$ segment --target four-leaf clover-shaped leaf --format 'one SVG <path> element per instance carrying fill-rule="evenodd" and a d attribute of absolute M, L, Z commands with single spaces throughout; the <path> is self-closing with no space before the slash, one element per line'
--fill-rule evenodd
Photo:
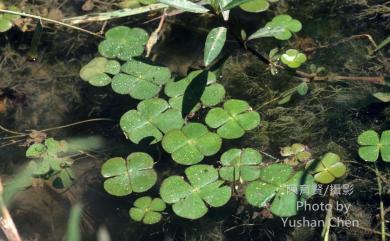
<path fill-rule="evenodd" d="M 148 40 L 148 35 L 146 31 L 140 28 L 131 28 L 124 26 L 119 26 L 112 28 L 106 32 L 105 37 L 106 39 L 101 42 L 98 47 L 98 50 L 101 55 L 107 58 L 117 58 L 122 60 L 127 61 L 132 59 L 132 57 L 141 55 L 144 51 L 145 44 Z"/>
<path fill-rule="evenodd" d="M 221 178 L 228 181 L 236 181 L 241 179 L 243 181 L 251 181 L 255 180 L 259 177 L 260 173 L 260 164 L 262 161 L 262 157 L 260 153 L 254 149 L 250 148 L 239 149 L 231 149 L 223 153 L 221 157 L 221 162 L 222 166 L 220 170 L 219 170 Z"/>
<path fill-rule="evenodd" d="M 209 111 L 207 115 L 205 120 L 206 124 L 212 128 L 218 128 L 217 132 L 222 138 L 229 139 L 235 139 L 240 137 L 244 135 L 246 131 L 252 130 L 258 126 L 260 122 L 260 116 L 257 112 L 253 111 L 247 102 L 240 100 L 233 99 L 225 102 L 222 108 L 214 108 Z"/>
<path fill-rule="evenodd" d="M 117 196 L 123 196 L 136 192 L 138 193 L 147 191 L 156 183 L 157 179 L 157 175 L 153 168 L 154 164 L 152 157 L 145 153 L 136 152 L 129 155 L 126 160 L 120 157 L 117 157 L 110 159 L 103 164 L 101 171 L 103 177 L 107 178 L 104 183 L 104 189 L 112 195 Z"/>
<path fill-rule="evenodd" d="M 301 30 L 302 29 L 302 25 L 299 21 L 292 18 L 291 16 L 287 15 L 279 15 L 275 17 L 274 17 L 271 22 L 268 22 L 265 26 L 254 33 L 248 38 L 248 40 L 265 37 L 274 37 L 279 40 L 287 40 L 291 38 L 292 34 L 292 32 L 297 32 Z"/>
<path fill-rule="evenodd" d="M 161 220 L 162 216 L 161 212 L 162 212 L 166 209 L 166 205 L 164 201 L 160 198 L 156 198 L 152 199 L 151 197 L 147 196 L 145 197 L 141 197 L 137 199 L 134 203 L 134 207 L 130 209 L 129 213 L 131 218 L 135 221 L 140 222 L 142 221 L 145 224 L 155 224 L 159 222 Z"/>
<path fill-rule="evenodd" d="M 161 140 L 164 133 L 174 129 L 179 129 L 183 126 L 184 122 L 180 111 L 171 108 L 165 100 L 157 98 L 155 99 L 148 99 L 139 103 L 136 110 L 130 110 L 121 117 L 120 126 L 128 138 L 133 142 L 137 144 L 143 139 L 151 136 L 154 139 L 150 143 L 155 143 Z"/>
<path fill-rule="evenodd" d="M 185 172 L 188 182 L 181 176 L 171 176 L 164 180 L 160 189 L 160 194 L 162 198 L 166 203 L 173 204 L 172 209 L 178 216 L 189 219 L 198 219 L 205 215 L 208 211 L 207 204 L 212 207 L 220 207 L 226 204 L 229 200 L 231 196 L 231 188 L 227 186 L 223 186 L 224 181 L 218 179 L 218 172 L 212 165 L 195 165 L 187 168 Z"/>
<path fill-rule="evenodd" d="M 83 80 L 88 81 L 91 85 L 96 86 L 105 86 L 109 84 L 110 84 L 112 79 L 110 75 L 115 75 L 119 73 L 120 71 L 121 66 L 120 66 L 119 62 L 118 62 L 114 60 L 109 60 L 103 57 L 97 57 L 93 59 L 86 65 L 80 70 L 80 76 Z"/>
<path fill-rule="evenodd" d="M 46 139 L 44 144 L 38 143 L 33 144 L 27 149 L 26 153 L 26 157 L 35 159 L 31 163 L 31 167 L 34 171 L 33 172 L 34 175 L 41 176 L 45 175 L 52 171 L 61 173 L 62 170 L 70 167 L 73 162 L 70 158 L 65 157 L 61 157 L 62 154 L 67 151 L 68 147 L 67 143 L 64 141 L 57 141 L 52 138 Z"/>
<path fill-rule="evenodd" d="M 297 68 L 301 66 L 302 64 L 306 62 L 307 58 L 305 54 L 299 52 L 298 50 L 294 49 L 288 49 L 281 57 L 281 61 L 289 67 L 292 68 Z"/>
<path fill-rule="evenodd" d="M 204 81 L 197 78 L 202 76 L 202 71 L 193 71 L 184 78 L 178 81 L 171 81 L 167 83 L 164 90 L 165 94 L 170 97 L 169 102 L 172 107 L 181 111 L 182 112 L 186 112 L 182 110 L 187 108 L 191 108 L 190 113 L 196 112 L 200 107 L 200 103 L 204 106 L 209 107 L 214 106 L 220 103 L 225 97 L 226 92 L 224 87 L 220 84 L 216 83 L 216 77 L 214 73 L 210 72 L 204 73 L 205 77 L 207 78 L 205 82 L 205 86 L 201 86 L 202 84 L 198 82 Z M 197 95 L 200 98 L 196 98 Z M 193 100 L 189 100 L 190 97 Z M 188 107 L 184 105 L 189 105 Z"/>
<path fill-rule="evenodd" d="M 211 156 L 215 154 L 220 150 L 222 142 L 220 137 L 216 134 L 209 131 L 205 125 L 198 123 L 188 123 L 181 129 L 177 129 L 169 131 L 163 138 L 162 143 L 163 149 L 172 155 L 172 159 L 176 162 L 180 164 L 187 165 L 192 165 L 198 163 L 203 160 L 205 156 Z"/>
<path fill-rule="evenodd" d="M 259 180 L 253 182 L 248 185 L 245 191 L 245 195 L 248 202 L 252 205 L 258 207 L 264 207 L 271 202 L 271 212 L 276 215 L 283 217 L 289 217 L 297 214 L 297 207 L 298 195 L 301 199 L 305 199 L 313 195 L 315 190 L 316 185 L 314 179 L 311 175 L 306 175 L 303 170 L 298 172 L 293 175 L 293 168 L 285 164 L 273 164 L 261 170 Z M 304 192 L 300 190 L 302 186 L 308 187 Z"/>
<path fill-rule="evenodd" d="M 168 68 L 135 60 L 130 60 L 123 64 L 121 68 L 123 73 L 118 74 L 113 78 L 112 83 L 112 87 L 113 91 L 119 94 L 129 94 L 132 98 L 140 100 L 148 99 L 154 97 L 160 92 L 162 85 L 166 84 L 171 78 L 171 74 Z"/>
<path fill-rule="evenodd" d="M 315 181 L 319 183 L 326 184 L 333 182 L 336 178 L 339 178 L 343 176 L 346 172 L 346 166 L 342 163 L 340 158 L 337 154 L 328 152 L 324 156 L 320 162 L 313 160 L 307 163 L 306 166 L 314 175 L 314 177 Z"/>
<path fill-rule="evenodd" d="M 358 152 L 360 157 L 366 161 L 375 162 L 378 158 L 380 152 L 381 154 L 382 160 L 386 162 L 390 162 L 390 130 L 383 131 L 380 139 L 378 133 L 373 130 L 368 130 L 359 135 L 358 140 L 358 144 L 361 145 Z"/>

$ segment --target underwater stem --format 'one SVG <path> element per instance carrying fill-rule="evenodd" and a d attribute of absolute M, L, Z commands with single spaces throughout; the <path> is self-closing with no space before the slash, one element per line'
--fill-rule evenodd
<path fill-rule="evenodd" d="M 376 164 L 375 165 L 376 175 L 378 187 L 379 196 L 380 200 L 380 213 L 381 231 L 381 239 L 382 241 L 386 241 L 386 234 L 385 225 L 384 210 L 384 206 L 382 198 L 382 184 L 379 176 L 380 174 Z"/>

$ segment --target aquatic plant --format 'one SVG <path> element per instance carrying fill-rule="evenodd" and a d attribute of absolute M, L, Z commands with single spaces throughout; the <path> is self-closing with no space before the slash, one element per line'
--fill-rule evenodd
<path fill-rule="evenodd" d="M 218 171 L 211 165 L 194 165 L 186 169 L 185 172 L 188 182 L 184 180 L 184 178 L 180 176 L 171 176 L 164 180 L 160 189 L 160 195 L 165 202 L 172 205 L 173 210 L 178 216 L 190 219 L 198 219 L 205 215 L 208 211 L 206 204 L 210 205 L 212 207 L 220 207 L 227 203 L 231 196 L 231 190 L 229 186 L 223 186 L 224 181 L 220 180 L 219 179 Z"/>
<path fill-rule="evenodd" d="M 305 145 L 298 143 L 294 143 L 293 145 L 281 148 L 280 155 L 287 158 L 283 161 L 287 164 L 294 166 L 298 165 L 300 163 L 307 161 L 311 159 L 312 155 L 308 150 L 308 149 Z"/>
<path fill-rule="evenodd" d="M 165 133 L 171 130 L 181 128 L 184 123 L 180 111 L 171 108 L 169 104 L 164 99 L 152 98 L 143 101 L 139 103 L 136 110 L 131 110 L 127 112 L 121 117 L 120 124 L 123 131 L 131 141 L 137 144 L 142 140 L 148 137 L 152 137 L 154 139 L 150 143 L 155 143 L 161 140 L 164 132 Z"/>
<path fill-rule="evenodd" d="M 239 180 L 244 181 L 252 181 L 258 179 L 260 174 L 260 165 L 262 161 L 262 157 L 260 153 L 256 150 L 251 148 L 247 148 L 241 149 L 234 148 L 227 151 L 222 154 L 221 158 L 221 162 L 222 166 L 219 171 L 221 178 L 228 181 L 235 181 Z"/>
<path fill-rule="evenodd" d="M 245 133 L 245 132 L 253 129 L 257 127 L 260 123 L 260 116 L 257 112 L 253 111 L 247 102 L 240 100 L 231 99 L 225 102 L 222 109 L 220 107 L 211 109 L 206 116 L 205 120 L 206 124 L 212 128 L 218 128 L 217 132 L 222 138 L 229 139 L 234 139 L 242 137 Z"/>
<path fill-rule="evenodd" d="M 30 167 L 33 171 L 32 170 L 32 174 L 36 177 L 42 178 L 47 180 L 53 178 L 53 186 L 59 188 L 66 188 L 70 186 L 74 178 L 74 174 L 71 168 L 74 161 L 69 157 L 65 155 L 69 148 L 67 143 L 64 141 L 57 141 L 52 138 L 47 138 L 44 143 L 35 143 L 28 148 L 26 152 L 26 157 L 33 159 L 30 163 Z"/>
<path fill-rule="evenodd" d="M 279 15 L 275 17 L 274 17 L 271 22 L 267 23 L 264 27 L 256 31 L 256 32 L 249 36 L 248 40 L 266 37 L 273 37 L 279 40 L 287 40 L 291 38 L 292 37 L 292 33 L 299 32 L 302 28 L 302 24 L 297 20 L 288 15 Z"/>
<path fill-rule="evenodd" d="M 266 11 L 270 7 L 270 3 L 278 2 L 280 0 L 252 0 L 250 1 L 249 1 L 240 5 L 240 8 L 245 11 L 254 13 Z"/>
<path fill-rule="evenodd" d="M 245 190 L 245 197 L 249 203 L 257 207 L 264 207 L 269 203 L 271 203 L 271 212 L 279 216 L 294 216 L 297 212 L 297 201 L 301 201 L 308 198 L 314 194 L 316 189 L 316 185 L 312 176 L 307 174 L 303 171 L 299 171 L 292 176 L 293 170 L 291 166 L 284 164 L 273 164 L 262 169 L 258 180 L 250 183 Z M 301 187 L 307 186 L 307 190 L 301 192 Z"/>
<path fill-rule="evenodd" d="M 0 33 L 3 32 L 5 32 L 11 29 L 14 25 L 14 21 L 18 20 L 20 17 L 19 15 L 4 13 L 2 14 L 0 14 Z M 13 11 L 18 11 L 18 8 L 14 6 L 10 6 L 9 9 Z M 4 7 L 1 1 L 0 3 L 0 9 L 3 9 Z"/>
<path fill-rule="evenodd" d="M 382 160 L 386 162 L 390 162 L 390 130 L 386 130 L 382 132 L 380 139 L 379 134 L 373 130 L 369 130 L 360 134 L 358 138 L 358 144 L 361 146 L 358 151 L 361 158 L 366 161 L 371 162 L 376 162 L 379 157 L 380 153 Z"/>
<path fill-rule="evenodd" d="M 156 183 L 157 179 L 157 175 L 153 168 L 154 164 L 153 158 L 145 153 L 137 152 L 129 155 L 126 160 L 120 157 L 111 158 L 102 165 L 101 172 L 103 177 L 107 178 L 104 183 L 104 189 L 109 193 L 116 196 L 124 196 L 132 193 L 133 192 L 144 192 L 148 190 Z"/>
<path fill-rule="evenodd" d="M 112 79 L 113 78 L 109 75 L 114 75 L 119 74 L 120 70 L 120 64 L 118 61 L 114 60 L 109 60 L 103 57 L 97 57 L 92 60 L 80 70 L 80 76 L 83 80 L 88 81 L 91 85 L 96 86 L 105 86 L 111 83 Z"/>
<path fill-rule="evenodd" d="M 326 153 L 322 159 L 318 162 L 314 160 L 311 161 L 306 164 L 306 168 L 312 172 L 314 176 L 315 181 L 319 183 L 327 184 L 332 182 L 337 178 L 339 178 L 346 174 L 346 168 L 345 164 L 341 161 L 341 159 L 337 154 L 333 153 Z"/>
<path fill-rule="evenodd" d="M 307 58 L 305 54 L 299 52 L 298 50 L 294 49 L 290 49 L 285 52 L 285 53 L 281 55 L 281 61 L 289 67 L 292 68 L 297 68 L 301 66 L 305 61 L 306 63 Z"/>
<path fill-rule="evenodd" d="M 145 224 L 153 224 L 157 223 L 162 219 L 162 215 L 161 212 L 162 212 L 166 209 L 166 205 L 164 201 L 162 199 L 158 198 L 153 198 L 153 199 L 149 196 L 144 196 L 146 197 L 141 197 L 137 199 L 134 203 L 134 207 L 133 207 L 129 210 L 129 214 L 131 218 L 135 221 L 141 222 L 141 221 Z"/>
<path fill-rule="evenodd" d="M 220 150 L 222 143 L 221 138 L 216 134 L 209 131 L 206 126 L 200 123 L 188 123 L 181 129 L 176 129 L 169 132 L 164 136 L 162 142 L 162 146 L 164 150 L 172 155 L 172 159 L 176 162 L 180 164 L 187 165 L 192 165 L 201 162 L 205 156 L 211 156 L 215 154 Z"/>
<path fill-rule="evenodd" d="M 148 196 L 137 199 L 129 213 L 132 219 L 148 224 L 160 222 L 165 204 L 170 204 L 174 213 L 182 218 L 195 219 L 203 217 L 209 209 L 223 206 L 230 200 L 232 193 L 229 183 L 240 185 L 245 189 L 245 197 L 249 203 L 257 207 L 264 207 L 271 202 L 271 212 L 280 216 L 291 216 L 297 213 L 296 204 L 298 200 L 306 199 L 314 194 L 315 179 L 306 171 L 294 171 L 292 167 L 286 164 L 271 164 L 263 166 L 261 154 L 254 148 L 233 148 L 224 152 L 218 163 L 214 155 L 220 151 L 223 139 L 237 139 L 260 126 L 260 114 L 253 110 L 247 101 L 236 99 L 227 99 L 224 86 L 218 83 L 218 79 L 212 67 L 219 59 L 230 31 L 227 24 L 212 28 L 206 39 L 204 51 L 204 69 L 191 72 L 183 78 L 177 78 L 171 74 L 168 68 L 154 64 L 142 56 L 143 50 L 148 40 L 148 34 L 141 29 L 118 26 L 107 31 L 106 38 L 99 45 L 100 60 L 99 71 L 94 60 L 85 66 L 80 73 L 84 79 L 96 85 L 95 78 L 105 78 L 104 84 L 111 84 L 113 91 L 119 94 L 129 94 L 133 99 L 142 100 L 135 109 L 130 110 L 121 117 L 120 125 L 126 137 L 135 143 L 156 144 L 160 142 L 164 151 L 169 154 L 174 162 L 188 166 L 185 170 L 185 177 L 178 175 L 167 176 L 162 182 L 159 188 L 161 199 Z M 101 171 L 105 178 L 104 187 L 109 194 L 121 196 L 148 191 L 157 181 L 153 158 L 145 153 L 133 152 L 126 159 L 119 157 L 110 159 L 103 164 Z M 288 15 L 279 15 L 248 38 L 242 33 L 243 41 L 264 37 L 273 37 L 285 41 L 302 28 L 301 23 Z M 249 11 L 263 11 L 273 1 L 241 0 L 220 0 L 210 2 L 217 12 L 221 12 L 226 21 L 228 10 L 238 6 Z M 199 4 L 186 0 L 161 1 L 160 2 L 184 11 L 196 13 L 206 13 L 210 10 Z M 288 51 L 284 57 L 275 50 L 270 58 L 277 61 L 282 58 L 285 63 L 291 67 L 299 67 L 304 61 L 301 53 Z M 292 156 L 304 164 L 312 157 L 303 145 L 295 144 L 283 153 L 288 157 Z M 313 187 L 306 194 L 288 191 L 288 186 L 299 186 L 306 185 Z M 308 83 L 304 82 L 294 90 L 303 95 L 308 91 Z M 221 165 L 200 164 L 206 157 Z M 203 119 L 200 110 L 208 112 Z M 197 121 L 190 121 L 193 116 L 197 116 Z M 119 69 L 116 63 L 122 64 Z"/>

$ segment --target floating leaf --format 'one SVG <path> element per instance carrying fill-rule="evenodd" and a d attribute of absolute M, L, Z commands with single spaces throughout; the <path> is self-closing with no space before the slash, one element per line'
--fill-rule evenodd
<path fill-rule="evenodd" d="M 375 162 L 378 158 L 380 152 L 381 154 L 382 160 L 386 162 L 390 162 L 390 130 L 383 131 L 380 139 L 378 133 L 373 130 L 368 130 L 359 135 L 358 140 L 358 144 L 362 146 L 359 149 L 359 156 L 366 161 Z"/>
<path fill-rule="evenodd" d="M 180 129 L 184 123 L 181 114 L 178 110 L 172 109 L 166 101 L 162 99 L 148 99 L 139 103 L 136 110 L 131 110 L 127 112 L 121 117 L 120 126 L 128 138 L 133 142 L 137 144 L 145 138 L 152 137 L 153 139 L 150 143 L 157 143 L 162 139 L 163 133 L 166 133 L 171 130 L 176 129 Z"/>
<path fill-rule="evenodd" d="M 236 7 L 246 3 L 249 2 L 253 1 L 251 0 L 232 0 L 230 1 L 224 1 L 224 3 L 222 5 L 223 10 L 229 10 Z"/>
<path fill-rule="evenodd" d="M 204 60 L 205 66 L 209 66 L 218 56 L 221 52 L 224 46 L 226 41 L 227 29 L 224 27 L 218 27 L 211 30 L 208 35 L 206 41 L 204 53 Z"/>
<path fill-rule="evenodd" d="M 173 204 L 172 209 L 178 216 L 189 219 L 198 219 L 205 215 L 208 211 L 206 204 L 212 207 L 220 207 L 226 204 L 229 200 L 231 196 L 231 188 L 227 186 L 223 186 L 223 181 L 218 179 L 218 172 L 212 165 L 195 165 L 190 167 L 186 168 L 185 173 L 189 182 L 184 180 L 184 178 L 180 176 L 171 176 L 164 180 L 160 189 L 160 194 L 162 198 L 166 203 Z"/>
<path fill-rule="evenodd" d="M 169 102 L 171 106 L 175 109 L 180 110 L 185 117 L 188 113 L 193 113 L 199 110 L 200 106 L 199 101 L 204 106 L 209 107 L 214 106 L 222 102 L 225 97 L 226 92 L 224 87 L 220 84 L 216 83 L 216 75 L 212 72 L 193 71 L 186 77 L 178 81 L 174 81 L 168 82 L 165 88 L 165 94 L 170 97 Z"/>
<path fill-rule="evenodd" d="M 171 78 L 171 74 L 168 68 L 154 65 L 135 60 L 131 60 L 122 65 L 121 70 L 125 73 L 121 73 L 115 76 L 112 81 L 112 88 L 116 93 L 121 94 L 128 94 L 135 99 L 142 100 L 151 98 L 155 96 L 160 92 L 162 85 L 166 84 Z"/>
<path fill-rule="evenodd" d="M 222 166 L 220 170 L 220 175 L 222 179 L 229 181 L 238 181 L 236 180 L 251 181 L 256 180 L 260 174 L 260 163 L 262 162 L 262 158 L 261 154 L 257 151 L 251 148 L 246 148 L 244 149 L 231 149 L 222 154 L 221 158 L 221 162 Z"/>
<path fill-rule="evenodd" d="M 292 19 L 292 17 L 288 15 L 279 15 L 275 17 L 274 17 L 271 22 L 268 22 L 265 26 L 254 33 L 247 39 L 250 40 L 265 37 L 274 37 L 279 40 L 287 40 L 291 38 L 292 34 L 292 32 L 297 32 L 301 30 L 302 29 L 302 25 L 298 20 Z"/>
<path fill-rule="evenodd" d="M 187 0 L 157 0 L 160 2 L 176 8 L 184 11 L 196 13 L 205 13 L 209 11 L 208 9 L 202 6 Z"/>
<path fill-rule="evenodd" d="M 134 203 L 134 207 L 130 209 L 129 213 L 131 218 L 135 221 L 141 222 L 141 221 L 145 224 L 155 224 L 159 222 L 162 218 L 162 216 L 161 212 L 165 210 L 166 209 L 166 205 L 164 201 L 160 198 L 156 198 L 152 199 L 151 197 L 147 196 L 146 197 L 142 197 L 137 199 Z"/>
<path fill-rule="evenodd" d="M 132 57 L 141 55 L 144 51 L 144 49 L 149 37 L 147 32 L 140 28 L 131 28 L 124 26 L 118 26 L 113 28 L 112 28 L 106 32 L 105 37 L 106 39 L 101 42 L 98 47 L 99 53 L 103 56 L 107 58 L 117 58 L 121 60 L 128 61 L 132 59 Z"/>
<path fill-rule="evenodd" d="M 198 123 L 188 123 L 180 130 L 176 129 L 169 132 L 164 136 L 162 142 L 162 146 L 168 153 L 172 154 L 172 159 L 176 162 L 180 164 L 187 165 L 192 165 L 198 163 L 203 160 L 205 156 L 211 156 L 215 154 L 220 150 L 222 142 L 220 137 L 216 134 L 209 131 L 205 125 Z"/>
<path fill-rule="evenodd" d="M 308 149 L 305 145 L 298 143 L 296 143 L 291 146 L 283 147 L 280 152 L 281 156 L 286 157 L 288 157 L 283 161 L 287 164 L 292 166 L 296 166 L 297 165 L 301 162 L 307 161 L 311 158 L 311 154 L 308 150 Z"/>
<path fill-rule="evenodd" d="M 284 217 L 292 216 L 297 214 L 297 206 L 298 196 L 300 196 L 301 200 L 305 199 L 313 195 L 316 187 L 314 179 L 311 175 L 307 175 L 302 171 L 296 173 L 291 177 L 293 171 L 292 167 L 285 164 L 273 164 L 261 170 L 259 180 L 253 182 L 248 185 L 245 191 L 245 195 L 248 202 L 252 205 L 258 207 L 265 207 L 267 203 L 271 203 L 271 212 L 276 215 Z M 308 188 L 304 191 L 300 189 L 302 185 Z M 297 193 L 290 190 L 293 188 L 297 189 Z"/>
<path fill-rule="evenodd" d="M 235 139 L 240 137 L 244 135 L 246 131 L 252 130 L 258 126 L 260 122 L 260 116 L 257 112 L 253 111 L 247 102 L 240 100 L 233 99 L 225 102 L 223 108 L 214 108 L 209 111 L 207 115 L 205 120 L 206 124 L 212 128 L 218 128 L 217 132 L 222 138 L 229 139 Z"/>
<path fill-rule="evenodd" d="M 316 182 L 324 184 L 328 184 L 332 182 L 337 178 L 339 178 L 343 176 L 346 172 L 346 166 L 342 163 L 340 158 L 337 154 L 333 153 L 326 153 L 324 157 L 321 160 L 321 161 L 316 164 L 316 161 L 311 161 L 306 164 L 306 168 L 307 168 L 311 169 L 313 174 L 314 174 L 314 178 Z"/>
<path fill-rule="evenodd" d="M 120 63 L 114 60 L 109 60 L 103 57 L 97 57 L 92 60 L 80 70 L 80 76 L 84 81 L 88 81 L 91 85 L 96 86 L 105 86 L 111 83 L 111 79 L 112 80 L 110 75 L 115 75 L 119 73 L 120 71 Z"/>
<path fill-rule="evenodd" d="M 287 67 L 293 68 L 297 68 L 301 66 L 305 61 L 306 63 L 307 58 L 305 54 L 299 52 L 298 50 L 294 49 L 288 49 L 281 57 L 281 61 L 285 64 L 289 66 Z M 307 85 L 304 81 L 304 85 L 305 83 L 307 88 Z M 299 86 L 298 88 L 298 93 L 299 91 Z M 301 90 L 301 92 L 305 92 L 303 91 Z M 303 95 L 305 94 L 300 94 Z"/>
<path fill-rule="evenodd" d="M 270 6 L 269 2 L 276 2 L 279 0 L 252 0 L 250 1 L 240 5 L 240 8 L 245 11 L 250 12 L 256 13 L 266 11 Z"/>
<path fill-rule="evenodd" d="M 107 178 L 104 183 L 104 189 L 112 195 L 119 196 L 123 196 L 136 192 L 138 193 L 147 191 L 156 183 L 157 179 L 157 175 L 153 168 L 154 164 L 152 157 L 145 153 L 136 152 L 129 155 L 126 160 L 120 157 L 117 157 L 110 159 L 103 164 L 101 171 L 103 177 Z"/>

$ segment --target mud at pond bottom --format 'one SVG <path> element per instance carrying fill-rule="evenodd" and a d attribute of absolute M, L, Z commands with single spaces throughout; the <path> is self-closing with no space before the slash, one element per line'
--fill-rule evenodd
<path fill-rule="evenodd" d="M 76 175 L 76 180 L 70 188 L 66 190 L 59 190 L 52 187 L 49 181 L 44 183 L 37 181 L 35 182 L 43 185 L 35 185 L 23 191 L 18 192 L 12 201 L 9 209 L 19 232 L 23 240 L 30 241 L 44 241 L 63 240 L 67 229 L 67 222 L 69 215 L 69 211 L 73 205 L 80 203 L 83 207 L 81 228 L 83 235 L 83 240 L 93 240 L 100 225 L 104 220 L 108 213 L 115 214 L 114 206 L 111 200 L 107 199 L 108 195 L 102 189 L 102 185 L 100 180 L 99 167 L 103 162 L 92 159 L 83 159 L 75 163 L 73 169 Z M 0 240 L 6 240 L 1 232 Z"/>

